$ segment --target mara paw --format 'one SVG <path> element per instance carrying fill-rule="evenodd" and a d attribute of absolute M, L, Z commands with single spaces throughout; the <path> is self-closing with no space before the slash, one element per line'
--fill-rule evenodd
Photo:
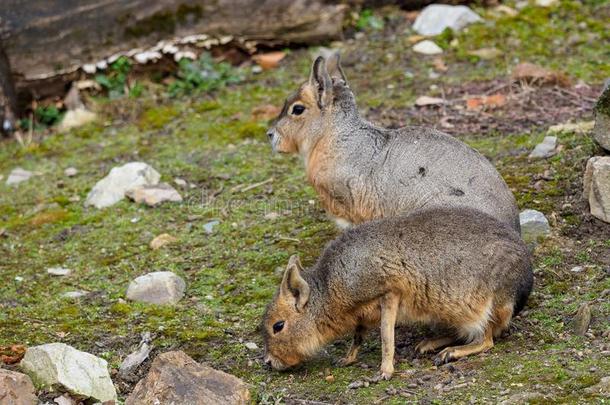
<path fill-rule="evenodd" d="M 356 362 L 356 358 L 344 357 L 335 361 L 335 365 L 339 367 L 346 367 L 352 365 Z"/>
<path fill-rule="evenodd" d="M 435 357 L 434 362 L 435 365 L 438 366 L 451 362 L 452 362 L 458 359 L 455 354 L 453 348 L 450 347 L 443 350 Z"/>

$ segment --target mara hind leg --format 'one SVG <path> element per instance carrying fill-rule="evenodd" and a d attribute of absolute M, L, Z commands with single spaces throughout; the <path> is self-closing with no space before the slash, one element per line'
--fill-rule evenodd
<path fill-rule="evenodd" d="M 495 309 L 491 322 L 492 328 L 493 338 L 500 338 L 504 331 L 509 330 L 509 325 L 512 318 L 513 310 L 513 305 L 505 305 L 505 306 Z"/>
<path fill-rule="evenodd" d="M 415 349 L 419 354 L 423 354 L 436 351 L 447 346 L 448 346 L 456 341 L 456 338 L 453 336 L 444 336 L 442 337 L 429 339 L 425 339 L 420 342 L 416 345 Z"/>
<path fill-rule="evenodd" d="M 491 323 L 488 323 L 482 335 L 470 343 L 465 345 L 447 347 L 440 352 L 435 359 L 435 364 L 438 365 L 450 362 L 466 356 L 483 352 L 488 350 L 493 347 L 493 329 Z"/>
<path fill-rule="evenodd" d="M 367 331 L 366 326 L 359 325 L 356 329 L 351 345 L 346 355 L 342 358 L 337 361 L 337 365 L 342 366 L 347 366 L 352 364 L 356 361 L 359 350 L 362 344 Z"/>

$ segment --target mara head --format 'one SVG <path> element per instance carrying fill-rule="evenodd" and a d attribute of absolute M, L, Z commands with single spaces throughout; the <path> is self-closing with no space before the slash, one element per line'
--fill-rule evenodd
<path fill-rule="evenodd" d="M 301 274 L 302 267 L 298 258 L 295 254 L 290 259 L 284 274 L 281 284 L 272 301 L 267 307 L 261 327 L 265 345 L 264 362 L 279 371 L 299 364 L 316 352 L 320 346 L 314 318 L 309 310 L 310 287 Z"/>
<path fill-rule="evenodd" d="M 297 91 L 287 98 L 280 114 L 266 133 L 275 152 L 290 153 L 307 153 L 309 149 L 325 132 L 329 130 L 335 121 L 335 117 L 338 112 L 346 113 L 345 109 L 356 111 L 354 98 L 341 67 L 339 54 L 335 53 L 327 59 L 321 56 L 314 61 L 308 81 L 302 84 Z"/>

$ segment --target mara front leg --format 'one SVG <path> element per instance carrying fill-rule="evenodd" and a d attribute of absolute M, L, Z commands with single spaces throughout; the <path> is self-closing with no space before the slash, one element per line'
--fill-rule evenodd
<path fill-rule="evenodd" d="M 391 292 L 389 292 L 380 299 L 381 313 L 381 322 L 382 358 L 380 373 L 380 379 L 389 380 L 392 376 L 394 369 L 395 334 L 395 327 L 400 298 L 398 294 Z"/>
<path fill-rule="evenodd" d="M 351 345 L 346 355 L 337 362 L 337 365 L 342 366 L 347 366 L 352 364 L 356 361 L 359 350 L 362 344 L 367 331 L 366 327 L 360 324 L 356 329 Z"/>

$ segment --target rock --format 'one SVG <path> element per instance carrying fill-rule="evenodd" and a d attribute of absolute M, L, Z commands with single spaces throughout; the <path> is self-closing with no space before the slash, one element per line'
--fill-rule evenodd
<path fill-rule="evenodd" d="M 441 34 L 447 27 L 457 32 L 467 25 L 475 22 L 482 21 L 481 17 L 466 6 L 461 5 L 457 6 L 433 4 L 424 8 L 415 21 L 413 28 L 419 35 L 436 35 Z"/>
<path fill-rule="evenodd" d="M 544 214 L 538 211 L 530 209 L 523 210 L 519 215 L 521 230 L 521 235 L 524 241 L 528 243 L 535 243 L 541 238 L 547 236 L 550 232 L 550 227 L 548 221 L 544 215 Z"/>
<path fill-rule="evenodd" d="M 152 339 L 150 332 L 146 332 L 142 334 L 142 338 L 136 351 L 130 354 L 125 358 L 121 364 L 119 369 L 119 373 L 123 376 L 125 376 L 134 371 L 147 359 L 153 347 L 151 343 Z"/>
<path fill-rule="evenodd" d="M 203 228 L 207 234 L 212 234 L 214 230 L 214 228 L 220 223 L 218 220 L 214 220 L 204 224 Z"/>
<path fill-rule="evenodd" d="M 581 266 L 576 266 L 572 268 L 571 267 L 570 272 L 576 273 L 579 273 L 583 271 L 585 269 Z"/>
<path fill-rule="evenodd" d="M 62 294 L 61 295 L 62 298 L 71 299 L 76 299 L 84 297 L 90 294 L 88 293 L 90 292 L 79 290 L 75 291 L 72 291 L 66 292 Z"/>
<path fill-rule="evenodd" d="M 584 390 L 586 393 L 603 397 L 610 398 L 610 375 L 602 378 L 598 384 L 589 387 Z"/>
<path fill-rule="evenodd" d="M 38 405 L 38 399 L 35 394 L 35 389 L 29 376 L 16 372 L 3 369 L 0 369 L 0 404 L 5 405 Z"/>
<path fill-rule="evenodd" d="M 443 53 L 443 50 L 437 44 L 432 41 L 428 40 L 424 40 L 414 45 L 412 49 L 416 52 L 427 55 L 434 55 Z"/>
<path fill-rule="evenodd" d="M 154 250 L 157 250 L 164 246 L 169 245 L 167 244 L 175 243 L 178 239 L 173 236 L 166 233 L 159 235 L 153 239 L 150 243 L 150 248 Z"/>
<path fill-rule="evenodd" d="M 590 158 L 587 163 L 583 180 L 584 189 L 583 196 L 589 203 L 590 211 L 592 215 L 601 220 L 610 223 L 610 156 L 599 156 Z"/>
<path fill-rule="evenodd" d="M 184 295 L 186 287 L 185 281 L 180 277 L 173 273 L 168 271 L 162 272 L 154 272 L 138 277 L 130 283 L 126 295 L 128 299 L 135 301 L 157 304 L 172 304 L 176 303 L 182 299 Z"/>
<path fill-rule="evenodd" d="M 279 218 L 280 216 L 280 214 L 276 212 L 269 212 L 264 215 L 264 218 L 268 220 L 275 220 Z"/>
<path fill-rule="evenodd" d="M 176 178 L 175 177 L 174 182 L 177 186 L 185 188 L 188 184 L 187 181 L 181 178 Z"/>
<path fill-rule="evenodd" d="M 19 366 L 31 377 L 35 384 L 48 388 L 65 390 L 77 396 L 81 396 L 103 402 L 117 399 L 116 390 L 110 378 L 106 361 L 91 354 L 77 350 L 72 347 L 62 343 L 52 343 L 39 346 L 29 347 Z"/>
<path fill-rule="evenodd" d="M 29 179 L 34 175 L 34 173 L 23 169 L 19 167 L 18 167 L 14 169 L 13 169 L 9 175 L 6 181 L 7 186 L 8 185 L 15 185 L 28 180 Z"/>
<path fill-rule="evenodd" d="M 49 268 L 48 267 L 47 272 L 49 275 L 58 276 L 66 276 L 70 274 L 71 272 L 71 270 L 66 268 L 59 267 L 55 267 L 53 268 Z"/>
<path fill-rule="evenodd" d="M 555 155 L 556 151 L 557 141 L 557 137 L 553 136 L 545 136 L 544 140 L 536 146 L 529 156 L 531 158 L 546 158 Z"/>
<path fill-rule="evenodd" d="M 155 359 L 147 376 L 137 384 L 124 404 L 128 405 L 171 404 L 188 404 L 209 405 L 222 404 L 247 404 L 250 400 L 250 395 L 247 385 L 241 380 L 234 376 L 197 363 L 182 351 L 162 353 Z"/>
<path fill-rule="evenodd" d="M 108 207 L 118 202 L 123 199 L 127 191 L 142 185 L 154 185 L 158 184 L 160 178 L 160 174 L 150 166 L 143 162 L 131 162 L 124 165 L 113 168 L 108 175 L 99 181 L 95 185 L 88 195 L 84 205 L 89 206 L 94 206 L 97 208 L 103 208 Z"/>
<path fill-rule="evenodd" d="M 588 330 L 591 320 L 591 311 L 590 307 L 588 303 L 583 303 L 579 308 L 573 320 L 573 327 L 574 333 L 580 336 L 584 336 Z"/>
<path fill-rule="evenodd" d="M 149 206 L 155 206 L 164 202 L 170 201 L 171 202 L 180 202 L 183 200 L 180 194 L 170 185 L 166 183 L 162 183 L 157 185 L 142 185 L 127 191 L 126 196 L 138 203 L 144 203 Z"/>
<path fill-rule="evenodd" d="M 559 3 L 559 1 L 557 0 L 535 0 L 535 4 L 540 7 L 550 7 L 555 5 Z"/>
<path fill-rule="evenodd" d="M 247 342 L 243 345 L 249 350 L 253 350 L 252 351 L 258 350 L 258 345 L 256 343 L 252 342 Z"/>
<path fill-rule="evenodd" d="M 596 104 L 594 109 L 595 113 L 595 122 L 593 132 L 593 136 L 597 143 L 603 148 L 608 151 L 610 151 L 610 78 L 606 82 L 604 89 Z"/>
<path fill-rule="evenodd" d="M 78 170 L 76 168 L 72 167 L 69 167 L 64 170 L 64 175 L 68 177 L 73 177 L 77 175 L 78 174 Z"/>
<path fill-rule="evenodd" d="M 88 110 L 83 107 L 72 110 L 67 111 L 58 127 L 59 131 L 65 131 L 70 129 L 79 127 L 96 120 L 97 116 L 95 113 Z"/>
<path fill-rule="evenodd" d="M 417 106 L 418 106 L 441 105 L 445 103 L 445 100 L 441 98 L 426 96 L 421 96 L 416 99 L 415 104 Z"/>

